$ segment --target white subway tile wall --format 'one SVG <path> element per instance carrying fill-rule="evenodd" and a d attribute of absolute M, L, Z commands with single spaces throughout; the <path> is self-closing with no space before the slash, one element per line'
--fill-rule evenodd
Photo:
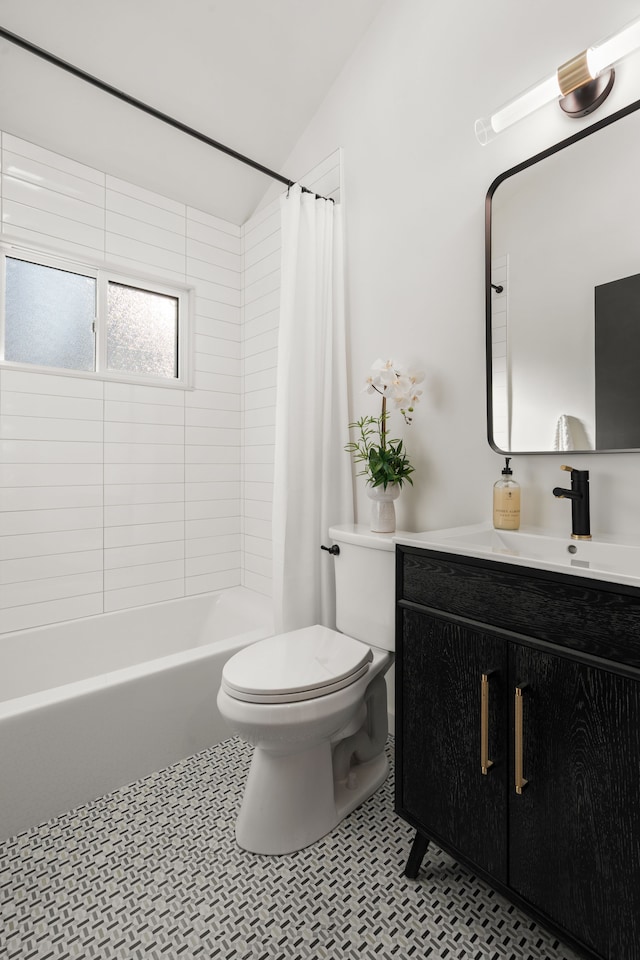
<path fill-rule="evenodd" d="M 0 368 L 0 633 L 233 586 L 242 582 L 265 594 L 271 593 L 271 536 L 280 248 L 278 200 L 274 201 L 240 227 L 117 179 L 2 132 L 1 236 L 6 240 L 93 261 L 103 261 L 142 274 L 195 287 L 194 387 L 193 391 Z M 339 200 L 341 152 L 337 151 L 303 180 L 309 187 Z"/>

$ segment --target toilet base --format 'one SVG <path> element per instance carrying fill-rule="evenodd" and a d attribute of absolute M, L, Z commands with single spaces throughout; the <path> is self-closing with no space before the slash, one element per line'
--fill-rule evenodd
<path fill-rule="evenodd" d="M 346 781 L 334 783 L 336 809 L 338 816 L 336 823 L 340 821 L 376 792 L 387 778 L 389 771 L 389 765 L 385 753 L 383 752 L 367 762 L 353 767 Z"/>
<path fill-rule="evenodd" d="M 301 752 L 280 754 L 255 748 L 236 825 L 236 839 L 240 847 L 254 853 L 278 855 L 294 852 L 312 844 L 331 831 L 345 817 L 375 792 L 388 777 L 388 763 L 384 751 L 369 761 L 352 767 L 346 780 L 336 783 L 333 778 L 332 747 L 326 741 Z"/>

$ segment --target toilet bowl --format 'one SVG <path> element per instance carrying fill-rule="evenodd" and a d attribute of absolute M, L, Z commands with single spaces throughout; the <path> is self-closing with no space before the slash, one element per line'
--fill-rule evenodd
<path fill-rule="evenodd" d="M 375 645 L 353 635 L 316 625 L 262 640 L 239 651 L 224 666 L 217 704 L 231 731 L 255 747 L 236 824 L 236 840 L 241 847 L 255 853 L 282 854 L 299 850 L 320 839 L 379 788 L 389 774 L 385 750 L 388 730 L 385 674 L 393 660 L 394 634 L 394 546 L 391 538 L 350 526 L 331 529 L 330 534 L 341 548 L 336 560 L 337 622 L 340 628 L 342 607 L 352 628 L 362 621 L 365 632 L 375 633 Z"/>

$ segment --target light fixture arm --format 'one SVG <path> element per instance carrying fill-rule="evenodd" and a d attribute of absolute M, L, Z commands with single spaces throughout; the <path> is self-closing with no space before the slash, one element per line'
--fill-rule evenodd
<path fill-rule="evenodd" d="M 563 97 L 568 95 L 578 88 L 590 82 L 595 78 L 591 75 L 588 63 L 587 50 L 585 50 L 569 60 L 558 68 L 557 72 L 558 84 L 561 93 Z"/>

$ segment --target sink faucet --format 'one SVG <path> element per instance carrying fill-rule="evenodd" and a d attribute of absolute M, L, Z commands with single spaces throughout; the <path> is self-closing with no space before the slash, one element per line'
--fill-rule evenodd
<path fill-rule="evenodd" d="M 571 472 L 571 490 L 558 487 L 553 488 L 553 495 L 558 498 L 570 498 L 572 508 L 572 531 L 571 535 L 572 539 L 586 540 L 591 539 L 590 526 L 589 481 L 589 470 L 578 470 L 563 464 L 560 469 Z"/>

